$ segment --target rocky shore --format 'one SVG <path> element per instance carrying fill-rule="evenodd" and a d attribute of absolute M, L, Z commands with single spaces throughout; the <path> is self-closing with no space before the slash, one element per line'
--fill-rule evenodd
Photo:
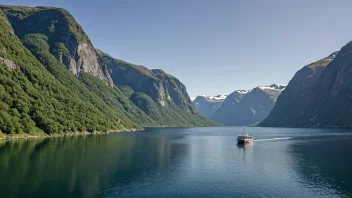
<path fill-rule="evenodd" d="M 123 129 L 119 130 L 112 130 L 108 132 L 72 132 L 61 134 L 44 135 L 40 136 L 26 135 L 27 134 L 12 136 L 7 135 L 4 137 L 0 138 L 0 140 L 11 140 L 28 139 L 45 138 L 60 137 L 73 136 L 90 135 L 94 135 L 105 134 L 123 132 L 128 132 L 143 131 L 143 129 Z"/>

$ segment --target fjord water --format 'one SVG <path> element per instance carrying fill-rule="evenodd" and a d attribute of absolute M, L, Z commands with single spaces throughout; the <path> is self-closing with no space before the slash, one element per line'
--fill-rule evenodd
<path fill-rule="evenodd" d="M 212 127 L 208 128 L 168 128 L 148 129 L 143 132 L 131 132 L 100 135 L 12 141 L 0 141 L 0 187 L 1 197 L 162 197 L 235 197 L 343 197 L 352 197 L 352 143 L 352 131 L 341 129 L 297 129 L 275 128 L 247 128 L 247 131 L 253 134 L 255 138 L 254 144 L 242 146 L 236 144 L 236 137 L 241 131 L 242 127 Z"/>

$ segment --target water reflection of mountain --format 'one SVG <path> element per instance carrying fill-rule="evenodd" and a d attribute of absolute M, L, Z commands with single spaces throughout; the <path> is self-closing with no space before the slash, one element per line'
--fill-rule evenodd
<path fill-rule="evenodd" d="M 352 172 L 352 159 L 351 154 L 352 146 L 351 142 L 352 138 L 341 137 L 336 139 L 332 138 L 318 141 L 300 142 L 296 144 L 292 144 L 289 149 L 295 163 L 294 168 L 298 174 L 301 184 L 309 187 L 315 193 L 326 196 L 326 195 L 345 196 L 352 197 L 352 178 L 351 180 Z"/>
<path fill-rule="evenodd" d="M 66 197 L 70 196 L 77 197 L 95 197 L 97 192 L 102 189 L 115 188 L 129 184 L 138 180 L 142 177 L 160 171 L 169 169 L 173 163 L 173 159 L 181 155 L 186 149 L 182 148 L 188 145 L 174 147 L 169 143 L 167 138 L 162 138 L 156 139 L 152 138 L 124 136 L 116 136 L 97 135 L 93 136 L 67 137 L 59 138 L 43 139 L 24 141 L 9 141 L 0 143 L 0 186 L 1 196 L 8 197 Z M 177 149 L 182 149 L 183 152 L 178 152 Z"/>

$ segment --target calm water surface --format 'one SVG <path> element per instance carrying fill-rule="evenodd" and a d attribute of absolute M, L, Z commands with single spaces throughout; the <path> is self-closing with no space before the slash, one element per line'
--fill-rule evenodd
<path fill-rule="evenodd" d="M 144 132 L 124 133 L 76 137 L 67 137 L 35 140 L 5 141 L 0 141 L 0 197 L 7 197 L 192 197 L 333 197 L 352 197 L 352 131 L 340 129 L 295 129 L 273 128 L 247 128 L 248 132 L 254 134 L 255 140 L 253 145 L 240 146 L 236 145 L 236 138 L 243 128 L 231 127 L 215 127 L 213 128 L 185 128 L 149 129 Z"/>

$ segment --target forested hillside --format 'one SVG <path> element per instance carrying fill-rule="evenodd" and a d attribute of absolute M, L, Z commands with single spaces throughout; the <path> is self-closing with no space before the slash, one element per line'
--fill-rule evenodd
<path fill-rule="evenodd" d="M 106 63 L 97 52 L 83 29 L 67 11 L 58 8 L 44 7 L 33 8 L 13 6 L 0 6 L 0 115 L 0 133 L 11 134 L 31 134 L 35 135 L 54 134 L 79 131 L 104 131 L 121 129 L 138 128 L 149 126 L 200 126 L 213 125 L 215 124 L 193 111 L 192 106 L 188 104 L 189 98 L 185 88 L 178 95 L 179 99 L 169 104 L 167 108 L 160 106 L 157 99 L 150 96 L 152 100 L 158 107 L 162 116 L 154 116 L 144 109 L 141 103 L 146 102 L 145 97 L 137 92 L 126 97 L 127 88 L 114 83 Z M 163 77 L 160 81 L 170 84 L 181 82 Z M 165 120 L 163 114 L 170 114 L 168 109 L 172 109 L 172 117 Z M 144 100 L 139 100 L 140 96 Z M 187 102 L 183 102 L 184 97 Z"/>

